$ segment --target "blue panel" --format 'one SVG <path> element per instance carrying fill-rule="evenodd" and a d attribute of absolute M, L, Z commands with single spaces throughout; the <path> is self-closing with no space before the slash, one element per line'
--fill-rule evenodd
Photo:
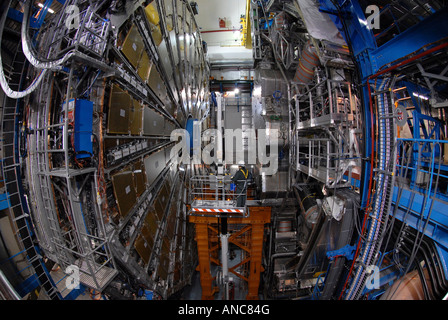
<path fill-rule="evenodd" d="M 71 290 L 69 294 L 67 294 L 64 298 L 64 300 L 76 300 L 79 295 L 84 294 L 84 293 L 86 289 L 85 285 L 79 284 L 79 289 L 75 289 Z"/>
<path fill-rule="evenodd" d="M 18 22 L 22 23 L 23 17 L 23 12 L 21 12 L 15 9 L 11 8 L 9 8 L 7 15 L 7 17 Z"/>
<path fill-rule="evenodd" d="M 191 118 L 187 120 L 186 129 L 186 130 L 189 134 L 190 139 L 188 143 L 189 143 L 190 155 L 193 155 L 193 125 L 194 121 L 197 121 L 197 119 L 193 119 Z"/>
<path fill-rule="evenodd" d="M 399 208 L 397 211 L 397 218 L 402 221 L 405 220 L 406 224 L 407 224 L 421 232 L 424 231 L 425 235 L 432 239 L 447 250 L 448 248 L 448 216 L 446 213 L 447 208 L 446 204 L 438 200 L 434 200 L 428 197 L 425 204 L 425 196 L 419 193 L 415 193 L 412 197 L 412 191 L 403 189 L 399 204 Z M 394 204 L 394 208 L 398 195 L 398 188 L 395 186 L 392 200 Z M 426 226 L 426 224 L 428 217 L 429 209 L 432 206 L 431 216 Z M 410 209 L 408 213 L 408 208 Z"/>
<path fill-rule="evenodd" d="M 319 0 L 320 5 L 321 3 L 320 11 L 328 14 L 338 29 L 353 53 L 354 56 L 357 61 L 363 77 L 367 77 L 373 73 L 370 53 L 377 48 L 376 42 L 373 33 L 368 27 L 368 25 L 361 7 L 357 1 L 344 1 L 336 7 L 334 3 L 341 2 L 343 1 L 325 0 Z"/>
<path fill-rule="evenodd" d="M 365 15 L 358 2 L 354 0 L 348 1 L 319 0 L 321 11 L 329 14 L 330 17 L 346 41 L 353 53 L 364 80 L 368 77 L 378 72 L 379 68 L 391 63 L 410 54 L 431 43 L 448 37 L 448 8 L 446 7 L 426 18 L 416 25 L 410 28 L 378 48 L 372 32 L 368 27 Z M 340 3 L 337 8 L 333 3 Z"/>
<path fill-rule="evenodd" d="M 0 194 L 0 210 L 1 210 L 5 209 L 9 207 L 8 194 L 9 193 L 4 193 Z"/>
<path fill-rule="evenodd" d="M 33 274 L 21 283 L 16 289 L 18 294 L 22 297 L 29 293 L 40 285 L 39 282 L 38 278 L 36 274 Z"/>
<path fill-rule="evenodd" d="M 76 154 L 76 158 L 79 159 L 91 157 L 93 152 L 92 139 L 93 108 L 93 102 L 88 100 L 84 100 L 78 99 L 75 104 L 74 135 L 74 146 Z"/>

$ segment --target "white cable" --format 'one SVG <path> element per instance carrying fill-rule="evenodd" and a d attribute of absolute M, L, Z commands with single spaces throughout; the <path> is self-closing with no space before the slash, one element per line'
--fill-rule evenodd
<path fill-rule="evenodd" d="M 15 91 L 10 88 L 7 80 L 5 76 L 3 67 L 2 58 L 0 52 L 0 85 L 5 93 L 9 98 L 17 99 L 22 98 L 28 95 L 35 90 L 42 80 L 46 73 L 46 70 L 41 70 L 39 74 L 33 81 L 29 87 L 23 91 Z M 5 24 L 8 10 L 4 10 L 0 24 L 0 46 L 2 42 L 2 37 Z M 9 3 L 7 8 L 9 8 L 10 3 Z"/>
<path fill-rule="evenodd" d="M 33 53 L 31 46 L 29 45 L 30 41 L 29 40 L 27 31 L 29 22 L 29 16 L 31 1 L 28 1 L 24 8 L 23 21 L 21 27 L 22 48 L 25 56 L 30 63 L 36 68 L 41 69 L 50 69 L 59 68 L 75 53 L 73 50 L 64 55 L 64 57 L 60 59 L 52 61 L 42 61 L 37 58 Z"/>

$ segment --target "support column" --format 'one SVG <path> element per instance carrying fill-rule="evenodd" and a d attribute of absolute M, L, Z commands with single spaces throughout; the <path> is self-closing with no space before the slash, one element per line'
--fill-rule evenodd
<path fill-rule="evenodd" d="M 202 291 L 202 300 L 213 300 L 214 291 L 212 287 L 212 278 L 210 268 L 210 257 L 209 246 L 208 227 L 207 223 L 195 223 L 196 231 L 196 239 L 198 252 L 198 256 L 199 264 L 197 269 L 200 273 L 200 279 Z"/>
<path fill-rule="evenodd" d="M 250 270 L 248 280 L 248 293 L 246 297 L 247 300 L 258 300 L 258 293 L 260 278 L 260 273 L 265 270 L 262 267 L 262 254 L 263 244 L 264 228 L 264 224 L 257 224 L 252 224 L 252 232 L 250 254 L 251 261 L 250 262 Z"/>

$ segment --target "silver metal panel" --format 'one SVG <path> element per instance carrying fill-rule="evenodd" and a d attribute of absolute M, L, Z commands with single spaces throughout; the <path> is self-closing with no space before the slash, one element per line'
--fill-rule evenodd
<path fill-rule="evenodd" d="M 172 132 L 175 128 L 175 124 L 172 122 L 168 120 L 165 120 L 165 124 L 164 133 L 166 136 L 170 136 Z"/>
<path fill-rule="evenodd" d="M 165 153 L 163 150 L 152 154 L 144 159 L 144 163 L 146 174 L 148 184 L 151 185 L 162 171 L 165 167 L 166 164 Z"/>
<path fill-rule="evenodd" d="M 149 75 L 148 84 L 161 101 L 165 104 L 167 101 L 167 91 L 164 83 L 159 73 L 156 68 L 151 68 L 150 74 Z"/>
<path fill-rule="evenodd" d="M 174 146 L 170 146 L 170 147 L 165 148 L 165 154 L 166 162 L 168 163 L 170 159 L 170 153 L 173 147 Z"/>
<path fill-rule="evenodd" d="M 168 95 L 164 102 L 165 103 L 164 108 L 169 113 L 174 116 L 175 116 L 176 107 L 174 103 L 172 103 L 168 97 Z"/>
<path fill-rule="evenodd" d="M 165 120 L 162 115 L 161 115 L 152 109 L 146 106 L 144 107 L 143 120 L 143 134 L 146 135 L 150 135 L 161 136 L 164 134 Z"/>
<path fill-rule="evenodd" d="M 172 50 L 172 51 L 174 58 L 175 65 L 178 65 L 179 61 L 178 51 L 177 47 L 176 34 L 174 30 L 169 33 L 169 34 Z M 181 54 L 182 56 L 182 51 L 184 50 L 181 50 Z"/>

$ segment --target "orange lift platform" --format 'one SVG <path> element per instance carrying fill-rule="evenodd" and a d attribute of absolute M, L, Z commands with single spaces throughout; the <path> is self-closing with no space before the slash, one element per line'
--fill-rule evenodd
<path fill-rule="evenodd" d="M 200 278 L 203 300 L 213 300 L 215 295 L 219 291 L 219 287 L 213 284 L 219 280 L 212 276 L 211 269 L 212 263 L 218 266 L 247 282 L 247 291 L 246 300 L 257 300 L 261 272 L 263 272 L 262 260 L 265 229 L 265 225 L 271 223 L 271 207 L 261 206 L 257 200 L 246 200 L 245 207 L 235 207 L 236 196 L 230 189 L 230 181 L 227 181 L 225 176 L 195 176 L 190 179 L 190 196 L 189 221 L 195 224 L 195 238 L 197 245 L 199 263 L 197 269 L 200 273 Z M 220 240 L 223 234 L 229 244 L 233 244 L 241 249 L 242 255 L 241 261 L 228 269 L 226 259 L 218 254 L 222 247 Z"/>

